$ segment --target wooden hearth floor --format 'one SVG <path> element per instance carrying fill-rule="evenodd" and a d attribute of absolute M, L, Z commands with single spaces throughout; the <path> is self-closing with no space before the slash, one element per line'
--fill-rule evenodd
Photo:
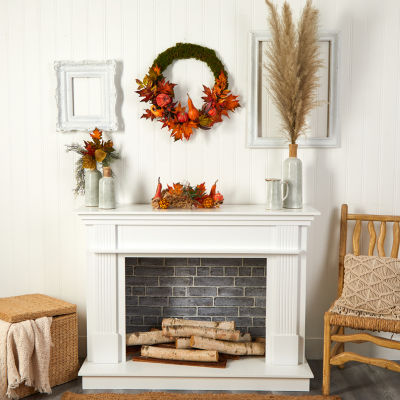
<path fill-rule="evenodd" d="M 400 374 L 372 366 L 354 363 L 348 363 L 343 370 L 336 368 L 332 368 L 332 394 L 336 394 L 342 397 L 342 400 L 396 400 L 400 398 Z M 30 400 L 42 400 L 46 399 L 51 400 L 61 399 L 61 396 L 66 390 L 78 393 L 82 393 L 81 384 L 81 380 L 79 379 L 54 388 L 52 395 L 34 395 L 28 398 Z M 308 360 L 309 364 L 316 378 L 311 380 L 311 389 L 310 394 L 321 394 L 322 366 L 322 361 L 318 360 Z M 304 395 L 304 392 L 277 392 L 274 394 L 293 394 Z M 126 391 L 119 391 L 115 390 L 114 393 L 136 393 L 132 390 Z M 97 391 L 93 390 L 89 390 L 84 393 L 91 393 L 106 392 L 103 390 Z"/>

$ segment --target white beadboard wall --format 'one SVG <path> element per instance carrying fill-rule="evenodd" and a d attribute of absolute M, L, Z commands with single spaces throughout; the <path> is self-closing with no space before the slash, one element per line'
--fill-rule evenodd
<path fill-rule="evenodd" d="M 119 202 L 148 202 L 153 194 L 158 176 L 165 182 L 187 179 L 194 184 L 206 180 L 210 185 L 218 178 L 227 203 L 264 203 L 264 177 L 280 176 L 281 162 L 287 155 L 287 149 L 251 150 L 246 148 L 246 106 L 248 102 L 248 34 L 250 30 L 265 29 L 267 11 L 263 0 L 0 0 L 0 112 L 2 167 L 0 251 L 1 255 L 0 296 L 9 296 L 32 292 L 40 292 L 78 303 L 80 315 L 80 336 L 85 337 L 85 231 L 73 211 L 83 201 L 72 196 L 74 155 L 65 153 L 65 144 L 83 139 L 83 133 L 56 133 L 55 75 L 52 67 L 55 60 L 118 59 L 121 68 L 120 96 L 124 129 L 112 135 L 116 143 L 122 150 L 122 161 L 115 165 Z M 320 357 L 322 347 L 322 315 L 334 298 L 336 289 L 339 209 L 341 203 L 348 202 L 351 210 L 358 212 L 400 213 L 400 176 L 398 152 L 400 145 L 399 117 L 400 69 L 400 7 L 399 0 L 317 0 L 316 4 L 321 13 L 321 29 L 340 32 L 338 87 L 341 147 L 333 149 L 307 149 L 298 151 L 304 166 L 304 195 L 306 202 L 321 210 L 322 216 L 317 218 L 311 230 L 308 275 L 307 346 L 309 357 Z M 143 107 L 136 94 L 135 78 L 142 78 L 158 53 L 179 41 L 197 43 L 216 49 L 229 71 L 232 91 L 240 95 L 242 108 L 228 120 L 209 131 L 196 133 L 189 142 L 174 143 L 159 125 L 140 119 Z M 167 71 L 171 80 L 179 83 L 178 93 L 184 101 L 187 91 L 198 106 L 202 83 L 212 85 L 212 75 L 202 63 L 194 61 L 180 61 Z M 305 1 L 289 0 L 297 16 Z"/>

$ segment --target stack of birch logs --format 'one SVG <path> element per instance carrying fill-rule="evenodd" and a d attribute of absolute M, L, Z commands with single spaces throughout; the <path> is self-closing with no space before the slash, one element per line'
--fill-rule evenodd
<path fill-rule="evenodd" d="M 249 333 L 243 334 L 238 330 L 235 330 L 235 325 L 234 321 L 225 321 L 221 322 L 211 321 L 202 321 L 188 320 L 173 318 L 165 318 L 162 322 L 162 330 L 155 330 L 148 332 L 138 332 L 127 334 L 127 346 L 134 346 L 141 345 L 141 356 L 144 357 L 171 360 L 207 362 L 218 362 L 219 357 L 219 353 L 234 355 L 264 355 L 265 351 L 265 342 L 262 340 L 253 342 Z M 168 343 L 175 344 L 175 348 L 171 347 L 162 347 L 157 345 Z"/>

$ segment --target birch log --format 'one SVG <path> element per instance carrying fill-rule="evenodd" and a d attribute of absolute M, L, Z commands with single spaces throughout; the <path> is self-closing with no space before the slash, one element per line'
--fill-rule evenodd
<path fill-rule="evenodd" d="M 172 360 L 194 361 L 203 362 L 218 362 L 218 351 L 200 350 L 194 350 L 180 349 L 166 348 L 147 346 L 142 346 L 141 351 L 141 356 L 153 358 Z"/>
<path fill-rule="evenodd" d="M 184 349 L 191 348 L 190 343 L 190 339 L 189 337 L 187 338 L 176 338 L 175 343 L 176 350 L 177 349 Z"/>
<path fill-rule="evenodd" d="M 156 331 L 144 332 L 137 332 L 131 333 L 126 335 L 126 343 L 128 346 L 137 345 L 148 345 L 164 343 L 170 343 L 175 341 L 176 339 L 164 336 L 162 330 L 154 330 Z"/>
<path fill-rule="evenodd" d="M 246 333 L 240 336 L 238 341 L 241 342 L 251 342 L 252 340 L 250 333 Z"/>
<path fill-rule="evenodd" d="M 162 322 L 162 327 L 170 326 L 174 325 L 185 326 L 199 326 L 212 328 L 216 328 L 230 330 L 235 330 L 235 321 L 219 321 L 221 322 L 213 321 L 205 321 L 189 320 L 174 318 L 164 318 Z"/>
<path fill-rule="evenodd" d="M 232 341 L 238 341 L 241 335 L 239 330 L 228 330 L 224 329 L 214 328 L 195 326 L 176 326 L 163 326 L 163 333 L 165 336 L 176 337 L 185 337 L 198 336 L 216 339 Z"/>
<path fill-rule="evenodd" d="M 245 342 L 233 342 L 216 340 L 197 336 L 192 336 L 190 340 L 191 346 L 196 348 L 209 350 L 213 350 L 217 351 L 221 353 L 235 355 L 265 355 L 265 343 L 253 342 L 249 343 Z"/>

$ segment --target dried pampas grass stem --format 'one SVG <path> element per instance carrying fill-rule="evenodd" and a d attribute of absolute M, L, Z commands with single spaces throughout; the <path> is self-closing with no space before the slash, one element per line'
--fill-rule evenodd
<path fill-rule="evenodd" d="M 318 76 L 318 70 L 322 65 L 322 61 L 319 57 L 318 36 L 318 10 L 312 6 L 312 1 L 308 0 L 296 30 L 294 23 L 291 10 L 287 2 L 283 4 L 281 17 L 276 7 L 270 0 L 266 0 L 270 12 L 269 21 L 272 37 L 271 42 L 266 53 L 269 63 L 263 64 L 267 72 L 270 94 L 281 116 L 285 135 L 292 144 L 296 143 L 299 136 L 303 134 L 306 127 L 306 117 L 311 110 L 318 105 L 315 99 L 315 92 L 319 85 Z"/>

